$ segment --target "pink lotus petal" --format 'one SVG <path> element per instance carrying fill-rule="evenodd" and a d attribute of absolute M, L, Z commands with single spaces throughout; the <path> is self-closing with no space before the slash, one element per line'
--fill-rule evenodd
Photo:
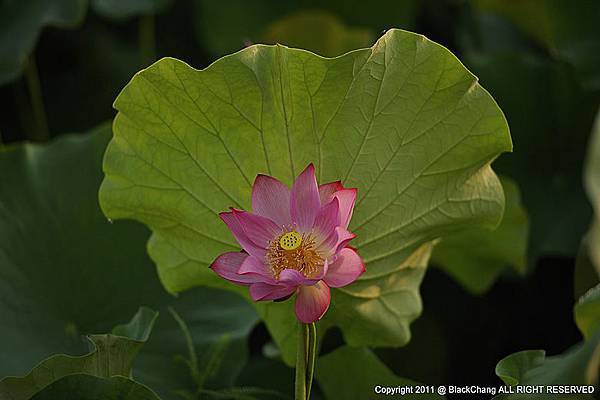
<path fill-rule="evenodd" d="M 271 269 L 267 266 L 263 260 L 253 256 L 248 256 L 243 262 L 239 268 L 240 269 L 236 272 L 241 275 L 252 275 L 261 277 L 260 281 L 270 284 L 277 284 L 277 282 L 274 278 Z"/>
<path fill-rule="evenodd" d="M 279 227 L 291 225 L 290 204 L 290 188 L 278 180 L 269 176 L 263 175 L 258 175 L 254 182 L 252 194 L 252 207 L 254 213 L 268 218 L 275 222 Z"/>
<path fill-rule="evenodd" d="M 365 270 L 364 264 L 360 256 L 353 249 L 345 248 L 340 251 L 336 260 L 330 266 L 324 280 L 330 287 L 343 287 L 355 281 Z"/>
<path fill-rule="evenodd" d="M 258 246 L 264 249 L 269 246 L 269 242 L 276 238 L 281 232 L 281 228 L 276 225 L 273 221 L 265 217 L 247 212 L 233 209 L 233 214 L 238 220 L 242 228 L 248 239 L 249 239 Z"/>
<path fill-rule="evenodd" d="M 309 232 L 313 225 L 316 216 L 319 211 L 321 205 L 317 183 L 314 171 L 314 167 L 311 163 L 298 177 L 294 183 L 291 192 L 290 202 L 292 222 L 296 224 L 298 231 L 302 233 Z"/>
<path fill-rule="evenodd" d="M 339 200 L 340 223 L 339 225 L 345 228 L 347 228 L 353 213 L 353 210 L 357 194 L 357 189 L 346 189 L 340 190 L 334 193 L 333 197 Z"/>
<path fill-rule="evenodd" d="M 288 286 L 293 286 L 295 287 L 303 285 L 313 285 L 324 277 L 327 272 L 328 267 L 326 262 L 319 274 L 313 277 L 305 277 L 303 273 L 293 269 L 286 269 L 281 272 L 279 276 L 279 282 Z"/>
<path fill-rule="evenodd" d="M 263 280 L 255 274 L 241 275 L 237 272 L 242 264 L 249 257 L 248 254 L 240 252 L 229 252 L 219 255 L 211 265 L 210 268 L 221 277 L 234 283 L 246 285 L 254 283 Z"/>
<path fill-rule="evenodd" d="M 330 302 L 330 292 L 329 288 L 325 282 L 321 281 L 311 286 L 302 286 L 298 293 L 295 304 L 295 310 L 297 318 L 301 321 L 308 324 L 316 321 L 322 318 L 329 306 Z"/>
<path fill-rule="evenodd" d="M 317 247 L 325 246 L 325 247 L 330 248 L 334 247 L 336 243 L 337 237 L 335 230 L 338 225 L 340 225 L 339 204 L 339 200 L 334 197 L 331 201 L 321 208 L 315 219 L 313 228 L 313 232 L 316 236 L 316 243 Z"/>
<path fill-rule="evenodd" d="M 319 186 L 319 193 L 321 205 L 324 205 L 330 201 L 333 194 L 334 193 L 340 190 L 343 190 L 344 188 L 341 181 L 336 181 L 330 183 L 324 184 Z"/>
<path fill-rule="evenodd" d="M 296 270 L 292 269 L 284 269 L 279 275 L 279 281 L 287 286 L 291 286 L 296 287 L 301 285 L 315 283 L 309 281 L 302 273 Z"/>
<path fill-rule="evenodd" d="M 261 282 L 251 284 L 250 289 L 250 293 L 251 297 L 254 301 L 269 300 L 275 300 L 280 299 L 286 297 L 290 295 L 295 292 L 297 288 L 284 285 L 272 285 Z"/>
<path fill-rule="evenodd" d="M 259 257 L 264 257 L 266 253 L 265 248 L 259 246 L 253 241 L 248 237 L 239 220 L 233 212 L 224 212 L 219 214 L 221 218 L 225 223 L 228 227 L 234 236 L 237 241 L 245 251 L 254 256 Z"/>
<path fill-rule="evenodd" d="M 339 252 L 340 251 L 345 247 L 347 246 L 350 241 L 356 237 L 356 234 L 353 233 L 344 228 L 340 227 L 336 228 L 337 241 L 335 247 L 335 253 Z"/>

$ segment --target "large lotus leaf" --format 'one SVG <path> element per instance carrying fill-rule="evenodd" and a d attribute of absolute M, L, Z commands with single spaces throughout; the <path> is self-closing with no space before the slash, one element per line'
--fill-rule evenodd
<path fill-rule="evenodd" d="M 375 391 L 376 387 L 387 388 L 407 387 L 421 385 L 411 380 L 398 377 L 367 348 L 353 348 L 344 346 L 318 359 L 318 364 L 316 368 L 316 377 L 320 387 L 324 393 L 326 398 L 331 400 L 336 399 L 354 400 L 379 399 L 386 396 Z M 398 393 L 394 395 L 406 399 L 441 400 L 445 397 L 433 393 Z"/>
<path fill-rule="evenodd" d="M 473 2 L 482 10 L 499 14 L 508 19 L 542 45 L 548 50 L 549 54 L 559 59 L 565 60 L 573 65 L 582 84 L 587 88 L 594 90 L 600 89 L 600 44 L 597 39 L 600 34 L 600 28 L 597 22 L 600 17 L 600 2 L 590 1 L 524 0 L 513 2 L 498 0 L 478 0 Z"/>
<path fill-rule="evenodd" d="M 227 339 L 219 370 L 206 381 L 207 387 L 214 388 L 231 385 L 241 367 L 247 350 L 245 341 L 257 318 L 252 308 L 238 296 L 228 292 L 200 287 L 175 298 L 164 291 L 144 247 L 149 234 L 142 226 L 132 222 L 118 221 L 111 224 L 100 211 L 96 195 L 102 178 L 102 155 L 111 136 L 110 128 L 105 125 L 88 134 L 61 137 L 47 145 L 30 145 L 8 146 L 0 150 L 0 242 L 0 375 L 23 375 L 41 360 L 56 352 L 77 355 L 87 354 L 88 346 L 80 338 L 81 333 L 109 331 L 113 326 L 131 316 L 140 305 L 147 305 L 161 312 L 153 334 L 134 364 L 134 376 L 154 389 L 165 398 L 176 398 L 175 390 L 194 390 L 196 386 L 185 364 L 176 360 L 178 355 L 187 356 L 187 340 L 167 308 L 171 307 L 192 331 L 191 339 L 201 365 L 206 361 L 204 355 Z"/>
<path fill-rule="evenodd" d="M 101 161 L 103 150 L 110 137 L 110 126 L 104 125 L 89 135 L 63 137 L 46 145 L 30 144 L 4 147 L 0 152 L 0 242 L 0 375 L 22 375 L 36 363 L 54 353 L 85 354 L 88 345 L 79 338 L 83 333 L 108 331 L 115 325 L 131 317 L 141 304 L 157 308 L 157 301 L 169 299 L 152 273 L 152 265 L 142 249 L 148 234 L 142 226 L 128 222 L 109 223 L 99 210 L 95 193 L 101 181 Z"/>
<path fill-rule="evenodd" d="M 275 21 L 264 29 L 260 42 L 271 44 L 278 43 L 293 47 L 303 48 L 324 56 L 333 57 L 354 49 L 370 46 L 373 41 L 373 35 L 368 29 L 352 28 L 347 27 L 334 15 L 326 12 L 312 11 L 304 11 L 289 15 Z"/>
<path fill-rule="evenodd" d="M 74 27 L 81 23 L 87 10 L 88 0 L 29 0 L 25 1 L 15 0 L 2 0 L 0 6 L 0 85 L 10 82 L 19 76 L 28 56 L 32 52 L 41 31 L 45 26 L 50 26 L 70 28 Z"/>
<path fill-rule="evenodd" d="M 521 190 L 522 200 L 530 219 L 529 255 L 534 261 L 538 256 L 555 255 L 575 256 L 581 237 L 589 226 L 591 211 L 581 184 L 581 173 L 588 138 L 597 108 L 597 98 L 582 91 L 578 85 L 571 68 L 563 63 L 552 62 L 531 54 L 519 52 L 493 52 L 489 53 L 469 53 L 465 58 L 468 66 L 478 75 L 484 85 L 492 92 L 510 122 L 511 132 L 517 151 L 508 157 L 502 157 L 494 166 L 499 172 L 514 179 Z M 536 164 L 535 168 L 530 167 L 533 159 Z"/>
<path fill-rule="evenodd" d="M 260 40 L 266 27 L 287 16 L 306 9 L 334 14 L 344 23 L 348 25 L 362 28 L 367 28 L 375 32 L 380 32 L 394 26 L 410 29 L 414 26 L 418 10 L 419 1 L 413 0 L 404 0 L 400 2 L 393 0 L 380 1 L 376 7 L 367 2 L 355 2 L 350 5 L 344 0 L 330 0 L 325 2 L 317 0 L 255 0 L 251 2 L 242 0 L 225 0 L 221 1 L 196 1 L 196 36 L 203 46 L 216 55 L 221 55 L 241 49 L 246 41 L 254 42 Z"/>
<path fill-rule="evenodd" d="M 134 359 L 149 336 L 158 313 L 146 308 L 141 308 L 128 324 L 116 327 L 111 334 L 99 334 L 87 336 L 93 349 L 89 354 L 76 357 L 63 354 L 54 355 L 43 361 L 32 369 L 25 377 L 8 377 L 0 381 L 0 398 L 7 398 L 13 400 L 26 400 L 49 385 L 66 376 L 74 374 L 86 374 L 102 378 L 107 378 L 115 376 L 130 376 Z"/>
<path fill-rule="evenodd" d="M 488 290 L 501 273 L 509 267 L 521 274 L 525 274 L 527 263 L 527 250 L 529 227 L 527 215 L 522 205 L 518 187 L 510 178 L 500 177 L 506 198 L 506 207 L 502 222 L 496 230 L 492 231 L 481 229 L 474 229 L 445 238 L 436 246 L 432 255 L 432 263 L 441 267 L 468 290 L 474 293 L 479 294 Z"/>
<path fill-rule="evenodd" d="M 206 268 L 219 253 L 240 249 L 217 214 L 231 206 L 249 209 L 252 180 L 259 173 L 271 174 L 289 184 L 308 163 L 315 162 L 320 183 L 341 179 L 346 186 L 360 189 L 351 228 L 359 236 L 354 241 L 366 264 L 367 272 L 353 286 L 334 291 L 329 323 L 341 326 L 347 340 L 354 345 L 404 345 L 409 339 L 408 325 L 422 310 L 418 290 L 431 247 L 427 243 L 441 236 L 475 226 L 496 227 L 503 213 L 504 199 L 500 182 L 489 166 L 492 160 L 512 147 L 506 121 L 491 96 L 477 84 L 476 78 L 446 49 L 418 34 L 390 29 L 372 48 L 359 50 L 331 60 L 305 51 L 278 46 L 256 45 L 217 61 L 205 70 L 195 70 L 179 60 L 167 58 L 138 73 L 115 100 L 114 138 L 108 146 L 104 164 L 105 178 L 100 191 L 100 203 L 108 218 L 134 218 L 147 224 L 154 232 L 147 246 L 166 288 L 175 293 L 199 285 L 235 288 Z M 289 304 L 261 306 L 266 323 L 280 345 L 295 329 L 294 315 L 275 311 L 264 314 L 264 308 L 283 310 Z M 277 315 L 286 329 L 273 327 L 271 315 Z"/>
<path fill-rule="evenodd" d="M 130 379 L 124 377 L 118 376 L 107 378 L 101 378 L 89 375 L 81 374 L 76 374 L 63 377 L 45 388 L 30 399 L 35 400 L 49 400 L 73 398 L 75 395 L 77 400 L 159 400 L 155 393 L 148 388 Z"/>
<path fill-rule="evenodd" d="M 121 0 L 92 0 L 92 6 L 95 12 L 105 17 L 113 19 L 119 20 L 141 15 L 150 15 L 159 13 L 169 6 L 172 0 L 129 0 L 125 1 Z"/>

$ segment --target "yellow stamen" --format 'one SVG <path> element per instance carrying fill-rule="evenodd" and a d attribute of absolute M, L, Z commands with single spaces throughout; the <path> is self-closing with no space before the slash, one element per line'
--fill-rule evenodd
<path fill-rule="evenodd" d="M 324 259 L 317 249 L 314 237 L 310 234 L 300 234 L 294 231 L 290 231 L 283 234 L 278 238 L 270 242 L 267 249 L 266 260 L 272 271 L 274 277 L 278 279 L 281 272 L 286 269 L 293 269 L 302 273 L 305 277 L 312 278 L 317 277 L 322 270 L 324 263 Z"/>
<path fill-rule="evenodd" d="M 294 231 L 283 234 L 279 240 L 279 244 L 283 250 L 292 250 L 296 249 L 300 246 L 302 242 L 302 238 L 299 233 Z"/>

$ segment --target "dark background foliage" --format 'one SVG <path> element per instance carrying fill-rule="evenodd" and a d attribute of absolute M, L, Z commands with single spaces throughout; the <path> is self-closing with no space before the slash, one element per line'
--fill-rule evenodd
<path fill-rule="evenodd" d="M 155 2 L 140 11 L 112 9 L 109 1 L 86 4 L 80 23 L 43 27 L 30 56 L 23 60 L 26 73 L 7 80 L 0 88 L 0 133 L 4 144 L 45 139 L 31 93 L 31 66 L 37 66 L 40 89 L 50 139 L 70 132 L 84 132 L 114 117 L 112 101 L 135 72 L 162 56 L 173 56 L 201 69 L 222 55 L 267 38 L 278 40 L 278 33 L 266 33 L 269 26 L 282 18 L 306 12 L 322 12 L 346 26 L 362 30 L 371 43 L 385 29 L 396 27 L 417 31 L 451 49 L 480 79 L 483 86 L 494 96 L 508 119 L 514 143 L 514 153 L 503 155 L 494 165 L 497 171 L 517 181 L 531 224 L 528 253 L 528 271 L 525 277 L 505 273 L 486 294 L 471 295 L 440 269 L 429 269 L 422 288 L 424 313 L 413 326 L 413 341 L 402 349 L 378 349 L 376 353 L 396 374 L 429 384 L 500 384 L 493 367 L 504 356 L 523 349 L 545 349 L 549 355 L 561 353 L 582 339 L 571 317 L 574 300 L 582 291 L 575 288 L 575 262 L 579 244 L 591 221 L 592 211 L 583 191 L 581 175 L 588 139 L 600 99 L 600 6 L 597 1 L 525 1 L 502 6 L 500 1 L 425 0 L 413 1 L 328 2 L 281 0 L 182 1 Z M 278 374 L 291 385 L 289 370 L 263 355 L 270 338 L 263 326 L 258 325 L 250 336 L 251 359 L 239 378 L 241 383 L 269 387 L 268 379 L 257 381 L 260 371 Z M 26 39 L 24 33 L 15 33 L 0 23 L 0 46 Z M 331 351 L 342 343 L 340 332 L 331 331 L 324 340 L 323 352 Z M 3 1 L 0 21 L 11 19 L 15 2 Z M 305 40 L 283 35 L 284 43 Z"/>

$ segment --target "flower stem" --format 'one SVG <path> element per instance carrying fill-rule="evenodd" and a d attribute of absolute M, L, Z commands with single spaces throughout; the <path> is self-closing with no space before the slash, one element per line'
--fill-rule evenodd
<path fill-rule="evenodd" d="M 309 326 L 308 348 L 307 367 L 307 394 L 306 398 L 310 400 L 310 396 L 314 372 L 315 365 L 317 344 L 316 327 L 316 323 L 312 322 Z"/>
<path fill-rule="evenodd" d="M 295 383 L 295 400 L 307 400 L 306 394 L 307 386 L 306 387 L 307 370 L 306 372 L 307 362 L 308 340 L 309 330 L 308 325 L 300 322 L 297 337 L 297 351 L 296 360 Z"/>
<path fill-rule="evenodd" d="M 299 323 L 297 347 L 295 382 L 295 400 L 306 400 L 310 399 L 310 395 L 314 373 L 316 354 L 316 327 L 315 323 L 307 324 Z"/>

